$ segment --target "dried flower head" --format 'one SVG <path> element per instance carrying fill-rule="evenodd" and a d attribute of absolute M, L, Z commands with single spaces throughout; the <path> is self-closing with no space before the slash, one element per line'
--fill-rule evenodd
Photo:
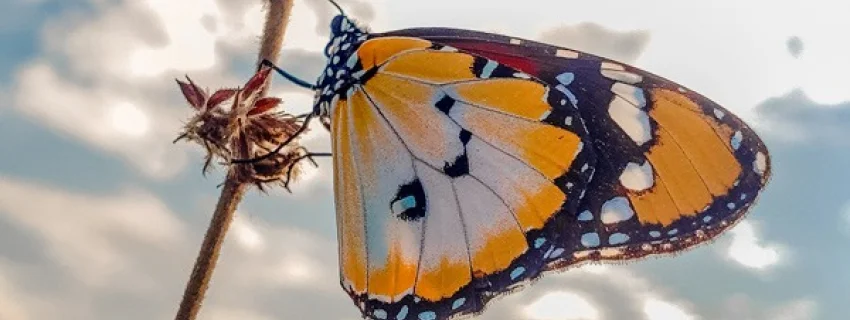
<path fill-rule="evenodd" d="M 228 164 L 235 159 L 251 159 L 268 154 L 295 134 L 304 125 L 295 117 L 275 109 L 281 102 L 280 98 L 263 96 L 271 68 L 263 67 L 248 81 L 242 89 L 219 89 L 211 95 L 186 76 L 187 82 L 176 80 L 187 101 L 197 112 L 185 126 L 184 131 L 174 142 L 185 139 L 198 143 L 207 151 L 203 172 L 206 173 L 213 159 L 217 158 Z M 307 151 L 298 145 L 296 139 L 278 152 L 261 160 L 242 164 L 236 164 L 235 178 L 242 182 L 255 184 L 262 190 L 264 184 L 278 183 L 288 188 L 288 182 L 297 177 L 300 172 L 298 162 L 306 157 Z M 229 107 L 223 102 L 232 101 Z"/>

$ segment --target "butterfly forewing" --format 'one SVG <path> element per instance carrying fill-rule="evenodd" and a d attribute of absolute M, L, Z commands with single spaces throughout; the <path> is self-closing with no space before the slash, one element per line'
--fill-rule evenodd
<path fill-rule="evenodd" d="M 486 301 L 515 284 L 537 276 L 549 261 L 556 261 L 561 253 L 557 215 L 575 211 L 592 172 L 585 169 L 596 165 L 587 132 L 576 110 L 556 104 L 568 97 L 544 83 L 499 62 L 416 38 L 404 37 L 378 37 L 365 41 L 355 52 L 357 61 L 351 72 L 362 77 L 334 99 L 332 120 L 342 283 L 366 315 L 374 318 L 412 316 L 443 318 L 481 310 Z"/>

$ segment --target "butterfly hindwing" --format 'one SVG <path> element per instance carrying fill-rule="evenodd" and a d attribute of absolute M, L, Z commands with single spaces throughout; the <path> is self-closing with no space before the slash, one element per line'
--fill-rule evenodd
<path fill-rule="evenodd" d="M 338 86 L 330 114 L 334 153 L 335 188 L 338 217 L 342 284 L 366 316 L 376 319 L 438 319 L 480 311 L 488 300 L 523 281 L 537 276 L 553 261 L 558 261 L 565 249 L 558 247 L 564 213 L 576 211 L 596 164 L 588 132 L 576 109 L 561 104 L 568 96 L 544 82 L 497 61 L 414 37 L 373 37 L 353 49 L 353 53 L 343 61 L 358 81 Z"/>
<path fill-rule="evenodd" d="M 564 221 L 563 240 L 569 254 L 559 265 L 564 266 L 587 260 L 624 260 L 660 253 L 672 253 L 708 241 L 741 219 L 765 185 L 770 175 L 770 163 L 767 150 L 760 138 L 740 119 L 712 101 L 682 86 L 648 72 L 614 61 L 584 53 L 528 40 L 466 30 L 429 28 L 394 31 L 386 35 L 419 37 L 492 59 L 532 75 L 564 93 L 578 110 L 588 129 L 598 158 L 595 174 L 578 210 Z"/>

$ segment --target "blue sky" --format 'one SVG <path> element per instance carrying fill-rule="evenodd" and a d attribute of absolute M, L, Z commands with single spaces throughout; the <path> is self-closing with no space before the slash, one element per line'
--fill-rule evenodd
<path fill-rule="evenodd" d="M 202 152 L 190 144 L 170 144 L 190 112 L 172 79 L 189 74 L 202 85 L 229 86 L 243 83 L 253 64 L 262 17 L 258 1 L 10 0 L 0 4 L 0 319 L 171 319 L 219 191 L 221 170 L 201 176 Z M 555 43 L 625 61 L 677 81 L 708 96 L 746 119 L 764 138 L 772 155 L 774 176 L 750 217 L 717 241 L 671 258 L 649 259 L 624 265 L 588 266 L 550 276 L 521 292 L 493 302 L 481 319 L 648 319 L 743 319 L 762 320 L 843 319 L 850 311 L 850 272 L 845 270 L 850 260 L 850 193 L 845 185 L 850 178 L 850 125 L 850 42 L 839 30 L 850 30 L 850 4 L 838 0 L 685 2 L 670 0 L 624 1 L 539 1 L 520 7 L 509 1 L 448 1 L 340 1 L 352 15 L 378 31 L 417 26 L 450 26 L 498 32 Z M 288 194 L 274 189 L 267 195 L 252 191 L 240 206 L 200 319 L 357 319 L 358 312 L 338 284 L 333 196 L 329 161 L 325 160 Z M 331 7 L 322 0 L 297 0 L 283 55 L 283 67 L 310 80 L 321 70 Z M 276 79 L 273 93 L 283 97 L 285 109 L 296 114 L 310 109 L 312 95 Z M 331 149 L 327 133 L 315 129 L 305 143 L 320 152 Z"/>

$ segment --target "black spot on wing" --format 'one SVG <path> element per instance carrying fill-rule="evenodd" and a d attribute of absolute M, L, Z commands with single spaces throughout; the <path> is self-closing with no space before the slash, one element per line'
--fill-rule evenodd
<path fill-rule="evenodd" d="M 436 102 L 435 105 L 440 111 L 448 115 L 451 109 L 455 104 L 456 100 L 452 98 L 447 95 L 444 95 L 441 99 Z"/>
<path fill-rule="evenodd" d="M 464 129 L 462 129 L 459 135 L 460 140 L 464 145 L 464 150 L 462 154 L 458 156 L 455 160 L 450 163 L 446 163 L 443 169 L 443 172 L 450 177 L 454 178 L 469 174 L 469 161 L 466 150 L 465 146 L 470 140 L 472 135 L 471 132 Z"/>
<path fill-rule="evenodd" d="M 469 173 L 469 163 L 468 158 L 466 152 L 465 152 L 459 156 L 451 163 L 446 163 L 443 169 L 444 173 L 450 177 L 454 178 L 459 177 L 465 175 Z"/>
<path fill-rule="evenodd" d="M 470 140 L 471 138 L 471 132 L 466 130 L 467 129 L 462 129 L 459 135 L 461 141 L 465 147 Z"/>
<path fill-rule="evenodd" d="M 390 209 L 399 219 L 407 221 L 416 221 L 425 217 L 427 209 L 426 205 L 424 189 L 419 179 L 416 179 L 411 182 L 400 186 L 395 197 L 390 203 Z"/>
<path fill-rule="evenodd" d="M 475 57 L 472 67 L 473 74 L 480 78 L 512 78 L 517 71 L 511 68 L 489 59 L 480 57 Z"/>

